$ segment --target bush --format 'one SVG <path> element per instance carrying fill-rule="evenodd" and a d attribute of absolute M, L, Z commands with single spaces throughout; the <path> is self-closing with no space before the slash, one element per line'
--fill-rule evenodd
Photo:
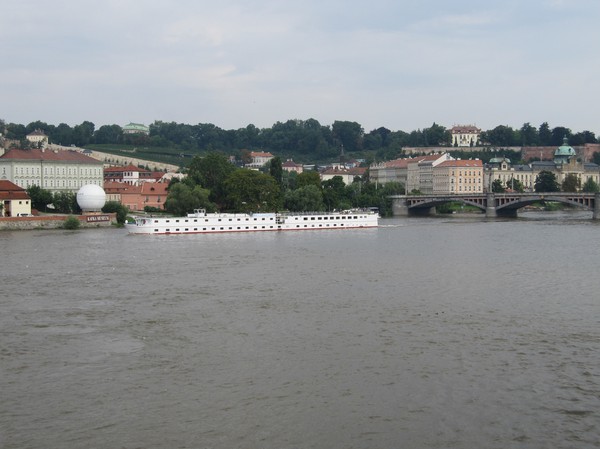
<path fill-rule="evenodd" d="M 65 229 L 72 230 L 78 229 L 81 227 L 81 223 L 79 219 L 77 217 L 70 215 L 72 216 L 67 217 L 64 222 L 62 227 Z"/>
<path fill-rule="evenodd" d="M 105 203 L 103 209 L 102 207 L 102 212 L 107 213 L 116 213 L 116 217 L 118 225 L 122 225 L 125 223 L 127 215 L 129 211 L 127 207 L 118 202 L 114 201 L 109 201 Z"/>

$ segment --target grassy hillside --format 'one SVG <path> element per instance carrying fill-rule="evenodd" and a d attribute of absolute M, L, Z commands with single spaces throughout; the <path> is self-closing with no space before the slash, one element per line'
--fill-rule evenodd
<path fill-rule="evenodd" d="M 150 161 L 161 162 L 181 166 L 187 165 L 191 160 L 192 155 L 186 154 L 182 154 L 179 149 L 171 147 L 138 147 L 131 145 L 99 144 L 88 144 L 86 148 L 120 156 L 136 158 Z"/>

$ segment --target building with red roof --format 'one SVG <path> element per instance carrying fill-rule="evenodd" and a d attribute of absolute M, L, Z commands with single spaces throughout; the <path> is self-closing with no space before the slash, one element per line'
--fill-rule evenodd
<path fill-rule="evenodd" d="M 20 187 L 25 188 L 35 185 L 54 192 L 66 191 L 77 192 L 82 186 L 90 184 L 103 186 L 103 163 L 100 161 L 73 150 L 51 150 L 43 149 L 9 149 L 0 158 L 0 180 L 8 180 Z"/>
<path fill-rule="evenodd" d="M 165 172 L 155 172 L 130 164 L 126 166 L 121 166 L 109 167 L 104 169 L 104 182 L 119 182 L 132 185 L 139 185 L 145 182 L 156 182 L 164 176 Z"/>
<path fill-rule="evenodd" d="M 134 211 L 142 211 L 146 206 L 164 210 L 164 204 L 168 195 L 168 188 L 169 184 L 166 182 L 158 182 L 156 183 L 143 183 L 139 185 L 135 185 L 121 184 L 126 187 L 120 191 L 120 202 L 131 210 Z"/>
<path fill-rule="evenodd" d="M 31 215 L 31 200 L 26 190 L 7 180 L 0 180 L 0 217 L 13 217 L 25 215 Z"/>

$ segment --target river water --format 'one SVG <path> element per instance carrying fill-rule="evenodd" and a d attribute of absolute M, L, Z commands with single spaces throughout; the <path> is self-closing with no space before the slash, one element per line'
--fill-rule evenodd
<path fill-rule="evenodd" d="M 481 218 L 400 218 L 382 220 L 379 229 L 177 236 L 130 236 L 118 229 L 1 232 L 0 355 L 0 448 L 261 448 L 600 448 L 600 223 L 594 223 L 589 212 L 558 213 L 521 215 L 520 219 L 491 221 Z"/>

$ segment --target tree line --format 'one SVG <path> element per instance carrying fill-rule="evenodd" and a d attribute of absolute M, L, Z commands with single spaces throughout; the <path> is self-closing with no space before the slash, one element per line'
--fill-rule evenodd
<path fill-rule="evenodd" d="M 188 169 L 188 176 L 181 181 L 174 179 L 169 187 L 169 191 L 165 206 L 166 210 L 175 215 L 183 215 L 195 209 L 204 209 L 210 212 L 218 211 L 239 212 L 269 212 L 285 210 L 295 212 L 345 210 L 355 208 L 376 207 L 384 217 L 391 215 L 392 204 L 389 195 L 404 193 L 404 186 L 399 183 L 389 183 L 379 188 L 374 184 L 357 177 L 351 185 L 346 185 L 340 175 L 321 182 L 319 173 L 312 171 L 298 173 L 283 171 L 280 157 L 275 157 L 260 171 L 235 167 L 223 154 L 212 152 L 204 157 L 195 156 Z"/>
<path fill-rule="evenodd" d="M 0 130 L 6 138 L 19 140 L 26 146 L 25 136 L 37 129 L 48 135 L 51 143 L 83 147 L 94 144 L 132 145 L 150 147 L 173 147 L 191 156 L 214 151 L 237 155 L 243 150 L 255 150 L 270 151 L 284 158 L 293 158 L 299 162 L 322 161 L 338 158 L 342 153 L 352 157 L 372 160 L 390 160 L 401 156 L 403 147 L 414 147 L 451 146 L 451 130 L 434 122 L 430 127 L 407 132 L 399 130 L 395 131 L 382 127 L 366 132 L 359 123 L 352 121 L 335 121 L 331 126 L 322 124 L 313 118 L 305 120 L 290 120 L 278 122 L 267 128 L 259 128 L 251 124 L 243 128 L 226 130 L 208 122 L 194 125 L 172 122 L 156 121 L 149 126 L 149 134 L 125 134 L 119 125 L 102 125 L 97 130 L 93 122 L 86 121 L 72 127 L 63 123 L 56 126 L 40 121 L 32 122 L 26 125 L 5 122 L 0 120 Z M 526 122 L 518 129 L 503 125 L 482 132 L 480 138 L 482 144 L 493 147 L 526 146 L 560 146 L 566 136 L 573 146 L 599 142 L 594 133 L 590 131 L 574 132 L 563 126 L 552 128 L 545 121 L 538 128 Z"/>

